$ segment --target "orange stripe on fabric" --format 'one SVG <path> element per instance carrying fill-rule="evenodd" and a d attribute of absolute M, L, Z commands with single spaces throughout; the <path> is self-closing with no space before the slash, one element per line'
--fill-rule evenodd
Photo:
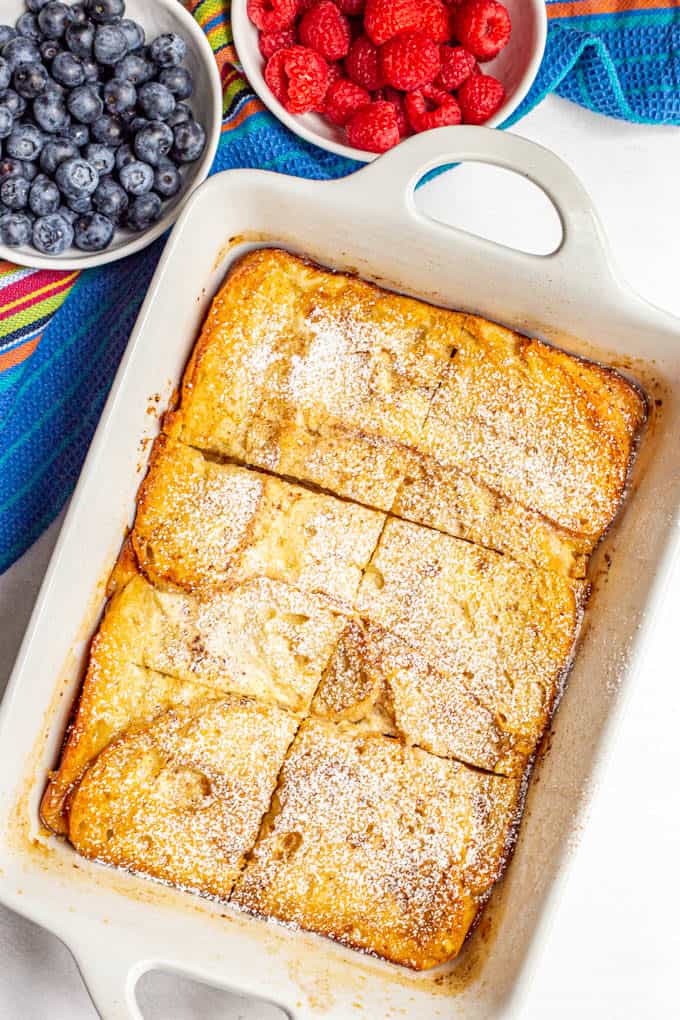
<path fill-rule="evenodd" d="M 223 125 L 222 133 L 225 134 L 241 125 L 247 118 L 251 114 L 265 109 L 264 105 L 255 96 L 249 100 L 233 119 L 231 119 Z"/>
<path fill-rule="evenodd" d="M 565 1 L 546 5 L 547 13 L 549 19 L 556 18 L 573 17 L 581 15 L 594 15 L 640 11 L 651 11 L 661 9 L 669 9 L 680 7 L 680 0 L 563 0 Z"/>
<path fill-rule="evenodd" d="M 42 338 L 42 333 L 27 343 L 4 354 L 0 354 L 0 371 L 2 371 L 15 367 L 23 362 L 34 352 Z"/>

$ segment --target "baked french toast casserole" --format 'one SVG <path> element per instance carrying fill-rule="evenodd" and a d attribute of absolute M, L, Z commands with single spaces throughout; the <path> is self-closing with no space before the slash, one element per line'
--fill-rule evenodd
<path fill-rule="evenodd" d="M 87 672 L 58 763 L 42 800 L 42 820 L 84 856 L 229 902 L 238 908 L 305 928 L 411 968 L 428 969 L 456 956 L 512 852 L 529 772 L 571 665 L 588 593 L 588 559 L 621 507 L 647 408 L 641 389 L 618 373 L 476 317 L 406 298 L 275 249 L 260 249 L 238 260 L 218 293 L 185 373 L 177 408 L 165 416 L 138 498 L 135 521 L 109 582 L 109 600 L 90 650 Z"/>

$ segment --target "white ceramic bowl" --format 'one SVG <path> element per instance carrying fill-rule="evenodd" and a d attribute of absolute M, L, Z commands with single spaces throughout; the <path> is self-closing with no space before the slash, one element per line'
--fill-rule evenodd
<path fill-rule="evenodd" d="M 126 0 L 126 16 L 138 21 L 144 28 L 149 40 L 160 34 L 172 31 L 182 36 L 187 44 L 187 57 L 185 63 L 194 76 L 194 94 L 190 102 L 196 118 L 206 130 L 207 144 L 202 158 L 182 171 L 184 185 L 180 193 L 164 205 L 162 218 L 150 230 L 140 233 L 123 230 L 117 231 L 111 246 L 103 252 L 93 254 L 82 252 L 73 247 L 58 257 L 43 255 L 29 246 L 14 247 L 0 246 L 0 258 L 25 266 L 46 269 L 79 270 L 112 262 L 145 248 L 164 233 L 175 221 L 189 196 L 206 178 L 213 162 L 220 136 L 222 119 L 222 90 L 218 68 L 205 34 L 179 0 Z M 3 0 L 0 4 L 0 21 L 4 24 L 13 24 L 26 9 L 24 0 Z"/>
<path fill-rule="evenodd" d="M 513 29 L 510 41 L 497 58 L 483 65 L 483 70 L 498 77 L 504 84 L 506 91 L 506 101 L 496 114 L 487 122 L 487 127 L 495 127 L 504 122 L 516 109 L 527 94 L 537 74 L 544 51 L 547 32 L 547 18 L 544 0 L 503 0 L 511 15 Z M 379 155 L 355 148 L 347 144 L 344 130 L 331 124 L 318 114 L 292 115 L 277 101 L 264 80 L 264 62 L 258 46 L 258 30 L 250 21 L 247 14 L 247 0 L 231 0 L 233 39 L 242 68 L 252 87 L 266 106 L 295 134 L 331 152 L 363 162 L 371 161 Z"/>

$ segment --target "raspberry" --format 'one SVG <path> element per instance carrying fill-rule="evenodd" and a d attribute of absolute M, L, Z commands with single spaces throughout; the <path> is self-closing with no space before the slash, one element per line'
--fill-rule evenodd
<path fill-rule="evenodd" d="M 291 26 L 295 20 L 298 12 L 298 0 L 247 0 L 247 14 L 251 21 L 263 32 L 276 32 Z"/>
<path fill-rule="evenodd" d="M 397 116 L 398 129 L 401 138 L 406 137 L 410 132 L 410 127 L 405 113 L 404 100 L 402 93 L 395 89 L 388 87 L 384 91 L 384 98 L 394 106 Z"/>
<path fill-rule="evenodd" d="M 405 91 L 410 91 L 432 82 L 439 72 L 441 64 L 438 45 L 422 31 L 406 31 L 391 39 L 379 49 L 379 66 L 383 80 L 395 88 Z"/>
<path fill-rule="evenodd" d="M 456 99 L 447 92 L 430 86 L 418 91 L 410 92 L 405 99 L 406 113 L 410 124 L 414 131 L 420 132 L 435 128 L 459 124 L 461 120 L 461 110 Z"/>
<path fill-rule="evenodd" d="M 308 48 L 296 45 L 276 52 L 268 61 L 265 70 L 265 80 L 274 95 L 290 113 L 301 114 L 322 108 L 328 84 L 328 65 L 321 55 Z"/>
<path fill-rule="evenodd" d="M 365 0 L 335 0 L 336 4 L 343 13 L 348 16 L 357 16 L 363 12 L 365 4 Z"/>
<path fill-rule="evenodd" d="M 458 91 L 457 96 L 463 116 L 463 121 L 468 124 L 483 124 L 498 111 L 505 99 L 505 89 L 501 82 L 491 75 L 474 74 L 466 80 Z"/>
<path fill-rule="evenodd" d="M 350 144 L 359 149 L 374 152 L 383 152 L 397 144 L 400 140 L 397 117 L 393 104 L 385 101 L 373 102 L 354 113 L 346 125 L 347 136 Z"/>
<path fill-rule="evenodd" d="M 468 0 L 454 13 L 453 20 L 454 32 L 460 43 L 480 61 L 492 60 L 508 42 L 511 34 L 511 19 L 506 7 L 497 0 Z"/>
<path fill-rule="evenodd" d="M 341 80 L 346 80 L 341 63 L 333 62 L 328 64 L 328 76 L 327 74 L 328 89 L 333 84 Z"/>
<path fill-rule="evenodd" d="M 296 36 L 295 29 L 291 27 L 273 32 L 261 32 L 259 35 L 259 46 L 262 56 L 267 60 L 278 50 L 291 47 L 296 44 Z"/>
<path fill-rule="evenodd" d="M 369 105 L 371 101 L 371 96 L 367 90 L 347 79 L 342 79 L 333 83 L 326 94 L 325 113 L 328 120 L 337 125 L 344 126 L 353 114 L 363 107 Z"/>
<path fill-rule="evenodd" d="M 364 22 L 367 35 L 377 45 L 381 45 L 401 32 L 418 30 L 426 32 L 435 42 L 447 42 L 450 37 L 449 12 L 441 0 L 366 0 Z"/>
<path fill-rule="evenodd" d="M 368 90 L 373 91 L 381 87 L 382 81 L 378 63 L 378 50 L 365 35 L 361 35 L 351 44 L 349 52 L 345 60 L 345 68 L 350 79 Z"/>
<path fill-rule="evenodd" d="M 443 45 L 440 48 L 441 70 L 435 84 L 450 92 L 457 90 L 468 77 L 474 72 L 476 65 L 475 57 L 462 46 L 447 46 Z"/>
<path fill-rule="evenodd" d="M 333 0 L 321 0 L 317 4 L 304 14 L 299 25 L 299 36 L 302 44 L 314 50 L 330 62 L 344 58 L 348 52 L 350 45 L 350 28 L 348 20 L 340 11 Z"/>

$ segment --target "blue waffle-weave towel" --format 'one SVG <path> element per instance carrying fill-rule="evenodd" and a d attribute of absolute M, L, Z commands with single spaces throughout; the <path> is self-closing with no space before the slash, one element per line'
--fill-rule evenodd
<path fill-rule="evenodd" d="M 115 265 L 87 272 L 75 280 L 71 274 L 34 273 L 0 262 L 0 572 L 17 559 L 59 513 L 71 494 L 116 369 L 162 249 L 162 242 Z M 680 0 L 546 0 L 550 22 L 546 54 L 536 82 L 513 122 L 552 91 L 598 112 L 637 122 L 680 123 Z M 238 70 L 229 27 L 229 0 L 187 0 L 210 40 L 221 70 L 224 88 L 224 127 L 214 172 L 235 167 L 259 167 L 312 178 L 333 178 L 353 171 L 355 164 L 329 155 L 293 137 L 259 105 Z"/>

